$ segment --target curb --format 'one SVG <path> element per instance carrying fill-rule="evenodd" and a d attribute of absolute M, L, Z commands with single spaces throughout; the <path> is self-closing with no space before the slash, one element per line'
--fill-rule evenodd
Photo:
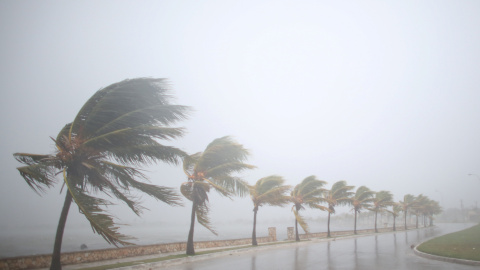
<path fill-rule="evenodd" d="M 414 253 L 419 256 L 424 258 L 429 259 L 447 262 L 461 264 L 473 266 L 480 266 L 480 261 L 467 260 L 463 259 L 454 258 L 446 257 L 435 255 L 430 254 L 419 251 L 417 248 L 420 245 L 416 245 L 414 249 Z"/>

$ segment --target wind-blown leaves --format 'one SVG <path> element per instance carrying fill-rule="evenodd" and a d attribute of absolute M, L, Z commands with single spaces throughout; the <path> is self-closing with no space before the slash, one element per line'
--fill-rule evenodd
<path fill-rule="evenodd" d="M 323 202 L 323 195 L 326 190 L 322 188 L 326 183 L 325 181 L 319 180 L 313 175 L 303 179 L 301 183 L 297 184 L 293 189 L 291 193 L 290 198 L 294 205 L 292 209 L 296 218 L 296 224 L 298 223 L 303 228 L 306 233 L 308 233 L 308 226 L 302 217 L 299 213 L 300 209 L 304 209 L 304 205 L 321 210 L 327 209 L 319 204 Z M 300 241 L 298 234 L 298 229 L 295 225 L 296 236 L 296 240 Z"/>
<path fill-rule="evenodd" d="M 193 240 L 194 219 L 195 215 L 198 222 L 216 235 L 216 232 L 211 225 L 208 215 L 209 210 L 208 203 L 208 192 L 212 189 L 216 191 L 221 195 L 230 198 L 235 195 L 244 196 L 249 192 L 248 184 L 242 179 L 231 174 L 254 168 L 256 167 L 244 163 L 249 153 L 242 145 L 235 142 L 229 136 L 216 139 L 209 144 L 203 152 L 199 152 L 191 155 L 185 156 L 183 160 L 183 169 L 189 181 L 182 183 L 180 188 L 181 192 L 188 200 L 192 201 L 192 211 L 193 211 L 189 236 L 187 244 L 187 254 L 194 255 Z"/>
<path fill-rule="evenodd" d="M 178 148 L 161 144 L 158 140 L 168 141 L 183 136 L 184 129 L 169 126 L 187 117 L 189 108 L 184 106 L 170 104 L 171 97 L 168 93 L 168 85 L 164 79 L 138 78 L 116 83 L 99 90 L 86 102 L 72 122 L 64 126 L 54 140 L 57 149 L 54 155 L 40 155 L 17 153 L 13 156 L 19 161 L 27 166 L 17 168 L 21 175 L 36 192 L 41 192 L 57 183 L 56 175 L 64 171 L 64 181 L 74 201 L 91 224 L 93 229 L 112 244 L 129 244 L 123 235 L 119 234 L 111 216 L 103 212 L 102 206 L 110 204 L 108 200 L 92 197 L 87 192 L 102 192 L 123 202 L 138 215 L 144 209 L 136 198 L 130 195 L 133 190 L 139 191 L 171 205 L 181 205 L 181 199 L 174 189 L 141 182 L 148 179 L 135 166 L 163 162 L 177 164 L 186 154 Z"/>

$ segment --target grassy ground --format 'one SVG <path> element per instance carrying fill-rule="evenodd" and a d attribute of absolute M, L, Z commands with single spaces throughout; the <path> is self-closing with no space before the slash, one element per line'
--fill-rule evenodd
<path fill-rule="evenodd" d="M 480 224 L 477 225 L 465 230 L 449 234 L 435 238 L 424 243 L 417 247 L 418 250 L 425 253 L 441 256 L 469 260 L 480 261 Z"/>

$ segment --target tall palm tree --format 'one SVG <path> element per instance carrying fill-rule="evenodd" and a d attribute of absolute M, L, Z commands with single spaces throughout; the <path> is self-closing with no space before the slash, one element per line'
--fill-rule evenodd
<path fill-rule="evenodd" d="M 286 194 L 291 188 L 291 186 L 283 185 L 285 181 L 281 176 L 272 175 L 272 176 L 265 177 L 258 180 L 254 186 L 250 186 L 250 195 L 254 205 L 253 211 L 254 213 L 253 227 L 252 238 L 252 245 L 258 245 L 256 237 L 256 223 L 257 213 L 260 206 L 264 205 L 279 206 L 283 206 L 289 202 L 290 202 L 290 197 Z"/>
<path fill-rule="evenodd" d="M 408 210 L 414 206 L 415 204 L 415 196 L 410 194 L 406 194 L 405 196 L 404 194 L 404 200 L 399 202 L 400 205 L 404 214 L 405 230 L 407 230 L 407 216 Z"/>
<path fill-rule="evenodd" d="M 402 209 L 401 205 L 398 203 L 393 203 L 392 206 L 392 210 L 385 210 L 388 212 L 392 214 L 393 218 L 393 231 L 396 231 L 396 218 L 399 216 Z"/>
<path fill-rule="evenodd" d="M 393 195 L 388 191 L 380 191 L 375 193 L 375 195 L 373 199 L 373 204 L 370 210 L 375 212 L 375 232 L 378 233 L 377 224 L 377 216 L 378 212 L 380 212 L 384 211 L 387 207 L 392 205 L 393 203 Z"/>
<path fill-rule="evenodd" d="M 352 198 L 351 202 L 353 207 L 354 213 L 354 234 L 357 234 L 357 213 L 360 213 L 362 209 L 367 209 L 371 207 L 371 204 L 373 200 L 374 192 L 365 186 L 360 186 L 357 190 Z"/>
<path fill-rule="evenodd" d="M 327 237 L 331 237 L 330 230 L 330 218 L 331 214 L 335 214 L 335 207 L 337 206 L 348 205 L 352 203 L 352 197 L 354 193 L 350 191 L 355 188 L 352 186 L 348 186 L 346 181 L 342 180 L 333 184 L 331 190 L 327 190 L 324 194 L 324 200 L 328 205 L 328 219 L 327 226 L 328 230 Z"/>
<path fill-rule="evenodd" d="M 243 196 L 247 195 L 249 191 L 248 184 L 240 178 L 232 176 L 233 173 L 242 171 L 246 169 L 252 169 L 255 167 L 244 163 L 250 153 L 242 145 L 233 141 L 229 136 L 216 139 L 209 144 L 203 152 L 199 152 L 185 157 L 183 163 L 183 169 L 188 178 L 187 182 L 182 183 L 180 191 L 188 200 L 192 201 L 191 223 L 188 237 L 186 255 L 195 255 L 193 238 L 194 232 L 195 218 L 202 225 L 216 235 L 216 231 L 212 228 L 208 214 L 209 210 L 208 203 L 208 192 L 212 189 L 216 191 L 221 195 L 230 198 L 235 195 Z"/>
<path fill-rule="evenodd" d="M 426 227 L 426 219 L 428 215 L 428 213 L 429 207 L 432 201 L 433 200 L 429 199 L 426 195 L 421 194 L 416 197 L 416 202 L 413 208 L 414 211 L 416 215 L 416 226 L 418 229 L 418 216 L 422 215 L 423 223 L 424 227 Z"/>
<path fill-rule="evenodd" d="M 432 216 L 440 214 L 442 211 L 442 209 L 438 201 L 430 200 L 428 205 L 426 208 L 426 213 L 429 218 L 430 222 L 429 221 L 429 226 L 433 226 L 433 221 L 434 217 Z"/>
<path fill-rule="evenodd" d="M 307 177 L 300 183 L 295 186 L 291 193 L 291 200 L 294 204 L 292 210 L 295 216 L 295 225 L 296 241 L 300 241 L 298 230 L 298 223 L 307 234 L 309 232 L 308 225 L 300 214 L 300 210 L 305 209 L 304 205 L 309 206 L 307 207 L 323 210 L 329 210 L 325 207 L 319 204 L 323 201 L 322 196 L 325 190 L 326 189 L 321 188 L 327 183 L 325 181 L 316 179 L 314 175 Z"/>
<path fill-rule="evenodd" d="M 100 206 L 110 204 L 109 201 L 88 195 L 88 193 L 101 191 L 126 203 L 133 212 L 139 215 L 143 209 L 137 200 L 129 195 L 132 189 L 136 189 L 170 205 L 180 205 L 180 198 L 173 189 L 145 183 L 138 180 L 146 180 L 146 176 L 133 166 L 160 161 L 176 164 L 178 158 L 185 156 L 184 152 L 176 148 L 160 144 L 156 139 L 167 140 L 174 139 L 183 135 L 183 129 L 168 127 L 176 122 L 185 118 L 188 107 L 171 104 L 165 79 L 139 78 L 119 82 L 97 91 L 83 106 L 73 121 L 65 126 L 54 140 L 56 147 L 56 153 L 43 155 L 20 153 L 13 154 L 17 160 L 26 165 L 17 169 L 30 187 L 39 194 L 57 183 L 56 175 L 63 175 L 63 184 L 66 188 L 66 194 L 58 225 L 52 258 L 51 269 L 61 269 L 60 256 L 64 228 L 72 200 L 79 207 L 79 211 L 87 218 L 94 232 L 100 234 L 107 242 L 116 246 L 130 244 L 125 236 L 118 232 L 111 215 L 105 213 Z"/>

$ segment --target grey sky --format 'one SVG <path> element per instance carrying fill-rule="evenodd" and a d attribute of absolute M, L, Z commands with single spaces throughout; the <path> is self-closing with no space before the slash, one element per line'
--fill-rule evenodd
<path fill-rule="evenodd" d="M 14 152 L 49 153 L 55 150 L 49 136 L 55 136 L 63 125 L 71 121 L 85 101 L 98 89 L 127 78 L 142 77 L 169 78 L 178 104 L 192 106 L 195 111 L 189 120 L 178 124 L 187 128 L 188 133 L 183 139 L 170 143 L 190 153 L 200 151 L 215 138 L 230 134 L 253 153 L 249 162 L 259 168 L 244 175 L 251 184 L 262 177 L 274 174 L 284 176 L 292 186 L 312 174 L 330 184 L 342 179 L 355 186 L 365 185 L 374 190 L 390 190 L 399 201 L 406 194 L 424 194 L 448 207 L 459 207 L 461 198 L 466 206 L 473 206 L 478 198 L 480 179 L 466 175 L 480 172 L 480 30 L 480 1 L 345 1 L 0 1 L 0 41 L 1 141 L 2 187 L 0 191 L 0 228 L 40 224 L 56 224 L 63 198 L 54 188 L 41 198 L 31 191 L 15 169 L 19 164 L 11 157 Z M 234 218 L 251 219 L 251 203 L 247 197 L 234 202 L 215 197 L 211 200 L 213 219 L 225 218 L 225 210 L 234 211 Z M 168 218 L 188 223 L 190 205 L 174 209 L 145 198 L 145 202 L 152 211 L 145 213 L 145 220 Z M 185 179 L 181 168 L 160 165 L 148 168 L 155 184 L 178 187 Z M 277 215 L 293 216 L 288 208 L 270 210 Z M 72 210 L 71 220 L 83 220 Z"/>

